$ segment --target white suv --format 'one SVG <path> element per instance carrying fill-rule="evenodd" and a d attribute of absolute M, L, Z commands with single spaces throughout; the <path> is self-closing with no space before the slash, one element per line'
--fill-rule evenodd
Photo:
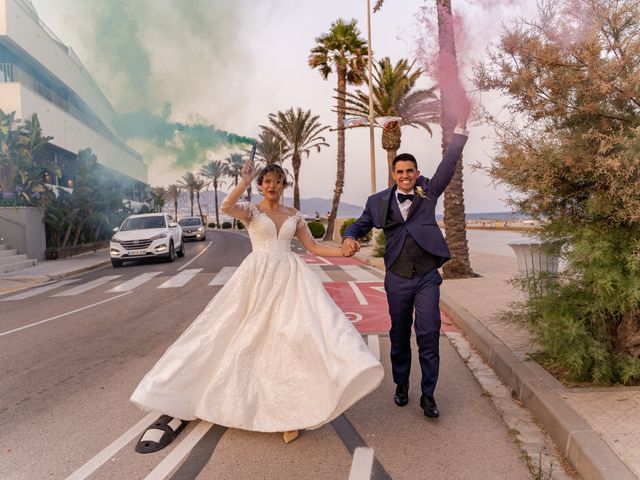
<path fill-rule="evenodd" d="M 176 255 L 182 257 L 185 253 L 181 227 L 176 223 L 170 215 L 160 213 L 132 215 L 126 218 L 120 227 L 115 227 L 113 236 L 110 242 L 110 254 L 112 265 L 119 268 L 125 260 L 133 260 L 142 258 L 157 257 L 165 258 L 169 262 L 174 261 Z"/>

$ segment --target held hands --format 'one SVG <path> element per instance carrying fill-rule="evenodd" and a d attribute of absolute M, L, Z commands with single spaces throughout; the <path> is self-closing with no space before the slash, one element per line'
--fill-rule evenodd
<path fill-rule="evenodd" d="M 342 247 L 342 252 L 343 256 L 348 257 L 355 255 L 355 253 L 359 251 L 361 245 L 351 237 L 348 237 L 343 240 Z"/>
<path fill-rule="evenodd" d="M 244 164 L 242 168 L 241 173 L 242 180 L 245 185 L 250 185 L 256 173 L 255 168 L 253 164 L 247 160 Z"/>

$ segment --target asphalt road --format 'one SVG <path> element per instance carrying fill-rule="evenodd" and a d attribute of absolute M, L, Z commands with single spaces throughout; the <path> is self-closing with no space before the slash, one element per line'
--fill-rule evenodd
<path fill-rule="evenodd" d="M 193 421 L 170 447 L 154 454 L 140 455 L 132 450 L 142 430 L 156 417 L 138 409 L 127 400 L 140 379 L 216 294 L 233 266 L 237 266 L 251 249 L 247 236 L 232 232 L 209 232 L 208 241 L 188 243 L 186 256 L 171 263 L 126 264 L 122 269 L 104 268 L 48 285 L 0 297 L 0 479 L 64 479 L 75 473 L 74 478 L 111 479 L 163 478 L 186 479 L 332 479 L 363 478 L 388 479 L 531 479 L 520 452 L 492 404 L 445 336 L 441 337 L 442 373 L 436 397 L 443 415 L 436 421 L 425 418 L 418 406 L 418 369 L 414 367 L 410 405 L 401 409 L 394 405 L 386 336 L 365 338 L 378 345 L 386 373 L 384 384 L 333 423 L 303 434 L 297 441 L 285 446 L 280 435 L 241 431 Z M 373 475 L 362 475 L 364 468 L 374 454 Z"/>

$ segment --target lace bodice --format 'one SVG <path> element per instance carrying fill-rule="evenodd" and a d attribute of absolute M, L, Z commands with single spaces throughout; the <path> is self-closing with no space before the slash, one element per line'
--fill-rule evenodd
<path fill-rule="evenodd" d="M 308 250 L 310 245 L 314 245 L 315 241 L 300 211 L 291 212 L 286 208 L 274 213 L 263 212 L 254 204 L 247 202 L 239 202 L 230 206 L 223 203 L 223 210 L 246 224 L 254 252 L 291 252 L 291 240 L 295 235 Z"/>

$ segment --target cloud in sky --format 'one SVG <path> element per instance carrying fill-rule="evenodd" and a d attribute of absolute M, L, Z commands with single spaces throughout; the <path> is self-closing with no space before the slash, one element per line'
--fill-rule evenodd
<path fill-rule="evenodd" d="M 337 18 L 356 18 L 366 39 L 366 1 L 325 0 L 322 4 L 292 0 L 261 2 L 246 0 L 100 0 L 32 0 L 42 20 L 66 43 L 76 51 L 117 109 L 129 111 L 143 106 L 153 111 L 169 101 L 172 109 L 172 121 L 185 123 L 203 118 L 220 129 L 250 137 L 257 137 L 260 124 L 265 124 L 269 113 L 294 107 L 313 110 L 325 124 L 335 125 L 337 119 L 332 107 L 336 80 L 333 75 L 327 82 L 307 66 L 307 59 L 316 37 L 325 32 Z M 372 16 L 373 48 L 375 57 L 390 56 L 393 61 L 414 55 L 417 36 L 425 34 L 417 27 L 416 15 L 422 6 L 432 2 L 423 0 L 387 0 L 383 9 Z M 525 2 L 511 0 L 510 5 L 495 8 L 484 0 L 461 0 L 454 3 L 454 8 L 465 20 L 469 32 L 460 48 L 466 49 L 463 64 L 468 65 L 471 56 L 482 56 L 487 42 L 497 39 L 499 18 L 508 21 L 514 14 L 526 12 Z M 491 132 L 485 127 L 474 127 L 465 155 L 465 201 L 468 212 L 504 210 L 505 192 L 494 188 L 485 174 L 470 171 L 468 165 L 478 162 L 489 164 L 491 151 Z M 347 132 L 347 165 L 344 201 L 362 205 L 370 192 L 368 133 L 363 128 Z M 303 160 L 300 179 L 302 196 L 331 198 L 335 179 L 335 137 L 327 139 L 332 146 Z M 440 158 L 440 128 L 435 126 L 433 139 L 421 130 L 404 128 L 402 150 L 415 153 L 424 174 L 431 176 Z M 149 179 L 152 184 L 173 183 L 181 173 L 175 169 L 160 168 L 169 156 L 167 152 L 155 151 L 156 161 L 151 163 Z M 386 157 L 380 143 L 380 133 L 376 132 L 377 187 L 384 188 L 386 179 Z M 421 86 L 430 86 L 426 78 Z"/>

